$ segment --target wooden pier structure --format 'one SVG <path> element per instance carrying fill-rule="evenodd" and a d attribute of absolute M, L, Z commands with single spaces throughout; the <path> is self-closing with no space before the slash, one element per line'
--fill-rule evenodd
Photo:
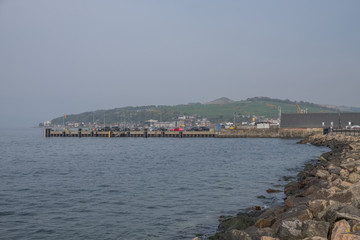
<path fill-rule="evenodd" d="M 140 131 L 103 131 L 85 130 L 79 129 L 78 131 L 60 130 L 54 130 L 50 128 L 44 128 L 44 136 L 47 137 L 106 137 L 110 138 L 119 137 L 142 137 L 146 138 L 151 137 L 162 137 L 185 138 L 191 138 L 198 137 L 196 138 L 204 137 L 209 138 L 217 136 L 217 133 L 209 131 L 146 131 L 148 130 Z"/>
<path fill-rule="evenodd" d="M 250 128 L 233 130 L 223 129 L 219 132 L 209 131 L 149 131 L 146 129 L 142 131 L 102 131 L 83 129 L 74 130 L 45 128 L 44 131 L 44 136 L 48 138 L 51 137 L 105 137 L 109 138 L 124 137 L 129 137 L 158 138 L 164 137 L 181 138 L 304 138 L 304 137 L 316 134 L 323 134 L 323 128 L 311 129 L 283 129 L 279 128 L 263 129 Z M 356 133 L 345 132 L 346 134 L 351 135 Z"/>

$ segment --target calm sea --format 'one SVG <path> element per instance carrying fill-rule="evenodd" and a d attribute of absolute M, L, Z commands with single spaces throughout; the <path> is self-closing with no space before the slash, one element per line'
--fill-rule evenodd
<path fill-rule="evenodd" d="M 0 129 L 0 239 L 7 239 L 138 239 L 191 239 L 198 234 L 209 235 L 214 234 L 217 228 L 219 215 L 234 214 L 253 205 L 267 206 L 279 203 L 284 198 L 282 194 L 268 195 L 265 189 L 272 188 L 281 189 L 286 182 L 282 180 L 282 176 L 294 176 L 306 162 L 316 158 L 328 149 L 313 146 L 296 144 L 297 140 L 269 139 L 230 139 L 194 138 L 190 139 L 156 138 L 43 138 L 43 129 Z M 257 199 L 258 195 L 264 195 L 268 199 Z"/>

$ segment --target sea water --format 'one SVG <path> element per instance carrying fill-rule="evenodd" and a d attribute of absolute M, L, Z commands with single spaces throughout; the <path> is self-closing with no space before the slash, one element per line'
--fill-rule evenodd
<path fill-rule="evenodd" d="M 228 139 L 204 138 L 43 138 L 43 129 L 0 129 L 0 239 L 172 239 L 191 239 L 197 235 L 208 236 L 216 232 L 219 216 L 234 214 L 252 206 L 268 207 L 283 202 L 283 194 L 266 194 L 266 188 L 283 189 L 284 181 L 283 176 L 295 176 L 306 162 L 317 159 L 327 148 L 296 144 L 296 139 L 262 139 L 234 138 Z M 258 199 L 258 195 L 264 195 L 267 199 Z"/>

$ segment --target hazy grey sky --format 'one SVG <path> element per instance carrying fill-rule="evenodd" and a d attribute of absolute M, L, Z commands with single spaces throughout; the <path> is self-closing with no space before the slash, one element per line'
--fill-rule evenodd
<path fill-rule="evenodd" d="M 8 126 L 17 125 L 30 126 L 65 114 L 127 106 L 157 104 L 168 105 L 193 102 L 206 102 L 222 96 L 237 100 L 258 96 L 263 96 L 320 103 L 355 106 L 360 106 L 360 0 L 337 1 L 327 0 L 308 1 L 270 0 L 259 1 L 167 0 L 104 0 L 0 0 L 0 124 Z"/>

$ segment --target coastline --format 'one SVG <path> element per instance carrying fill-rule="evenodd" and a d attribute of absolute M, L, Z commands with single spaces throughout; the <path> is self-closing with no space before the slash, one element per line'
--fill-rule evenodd
<path fill-rule="evenodd" d="M 208 239 L 219 240 L 326 240 L 360 239 L 360 137 L 356 137 L 337 135 L 314 135 L 304 139 L 299 143 L 330 147 L 331 151 L 321 155 L 316 164 L 306 164 L 305 168 L 298 175 L 296 181 L 290 182 L 284 186 L 285 199 L 283 205 L 264 209 L 258 206 L 250 207 L 249 211 L 240 213 L 235 216 L 219 218 L 220 223 L 216 234 Z M 193 238 L 196 240 L 201 238 Z"/>

